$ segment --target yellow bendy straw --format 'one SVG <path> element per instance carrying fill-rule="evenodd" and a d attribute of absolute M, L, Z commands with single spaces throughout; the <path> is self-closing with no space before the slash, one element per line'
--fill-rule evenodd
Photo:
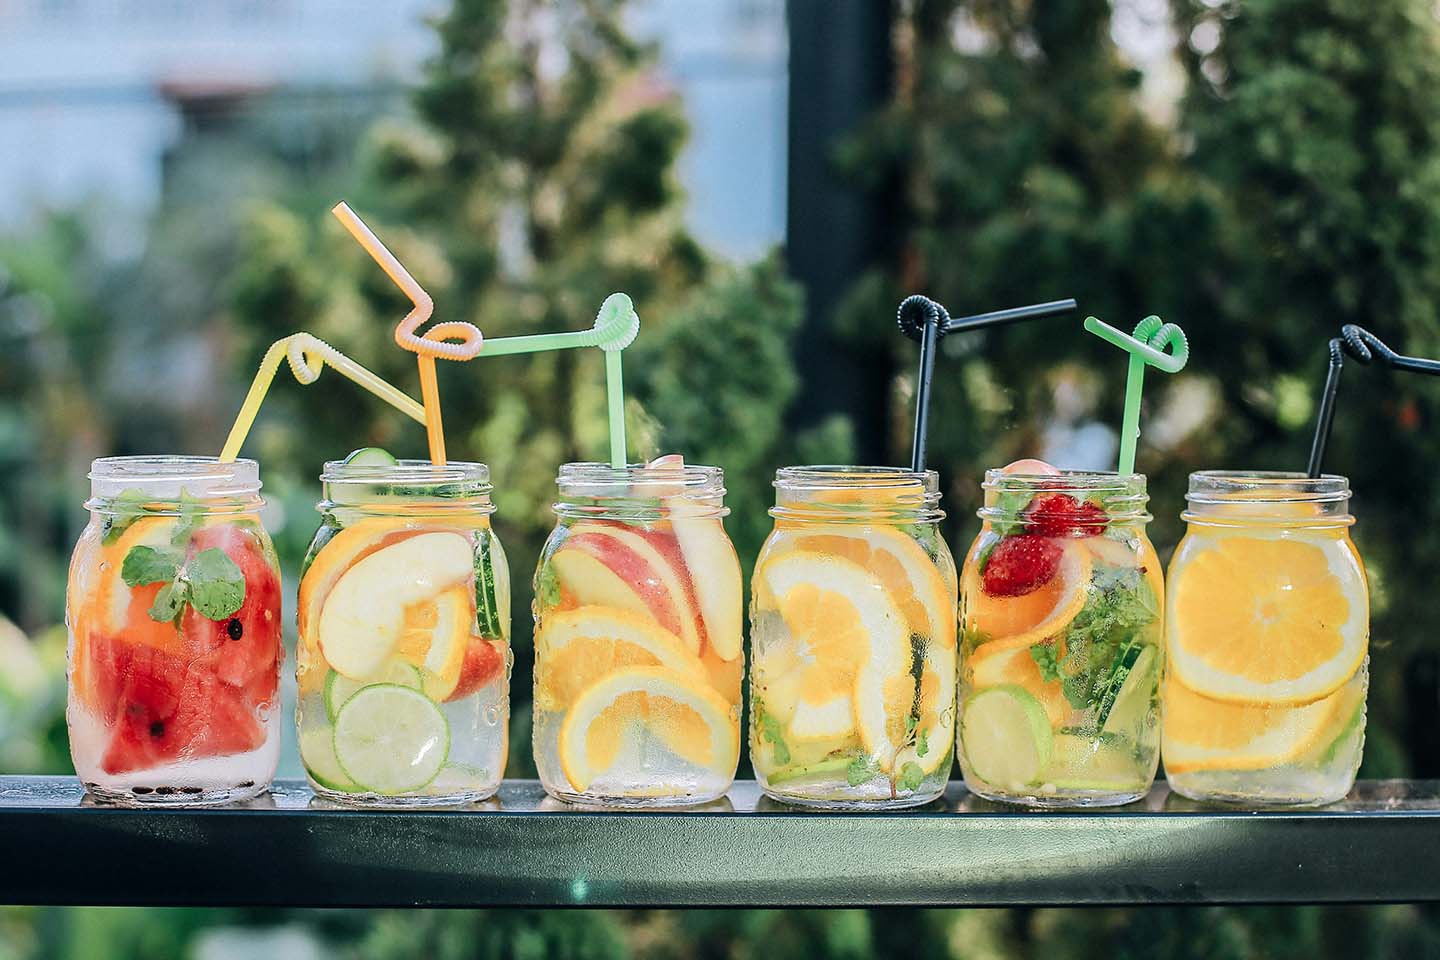
<path fill-rule="evenodd" d="M 416 333 L 430 318 L 433 311 L 433 301 L 406 269 L 352 210 L 342 200 L 331 211 L 415 306 L 397 326 L 394 339 L 401 348 L 416 353 L 431 462 L 440 466 L 447 462 L 435 365 L 435 358 L 462 361 L 472 359 L 481 351 L 484 342 L 480 330 L 472 324 L 461 321 L 449 321 L 435 324 L 423 334 Z"/>
<path fill-rule="evenodd" d="M 348 378 L 422 424 L 426 421 L 424 409 L 414 399 L 318 338 L 306 332 L 299 332 L 273 343 L 266 352 L 228 436 L 220 456 L 222 462 L 233 462 L 241 449 L 282 361 L 287 359 L 295 379 L 302 385 L 314 383 L 327 363 Z"/>

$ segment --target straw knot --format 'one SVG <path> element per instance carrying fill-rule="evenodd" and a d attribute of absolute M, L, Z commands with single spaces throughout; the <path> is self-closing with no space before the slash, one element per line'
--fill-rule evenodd
<path fill-rule="evenodd" d="M 295 380 L 302 385 L 309 385 L 315 382 L 324 368 L 324 356 L 326 352 L 334 352 L 334 348 L 313 335 L 301 332 L 286 339 L 286 358 Z"/>
<path fill-rule="evenodd" d="M 1153 359 L 1147 356 L 1145 362 L 1171 373 L 1177 372 L 1187 364 L 1189 351 L 1188 340 L 1183 330 L 1176 324 L 1163 322 L 1159 316 L 1151 315 L 1138 323 L 1133 333 L 1134 338 L 1159 352 L 1164 356 L 1171 359 L 1171 363 L 1167 364 L 1156 363 Z"/>
<path fill-rule="evenodd" d="M 1342 327 L 1341 335 L 1345 352 L 1362 365 L 1369 365 L 1377 355 L 1387 363 L 1391 363 L 1398 355 L 1378 338 L 1367 330 L 1355 324 L 1347 324 Z"/>
<path fill-rule="evenodd" d="M 935 324 L 937 339 L 947 333 L 946 327 L 950 320 L 948 312 L 941 304 L 923 295 L 916 294 L 908 297 L 900 304 L 897 313 L 897 325 L 904 336 L 917 342 L 921 341 L 927 324 Z"/>
<path fill-rule="evenodd" d="M 588 338 L 592 344 L 607 352 L 618 352 L 629 346 L 638 336 L 640 321 L 630 297 L 623 293 L 612 293 L 602 304 Z"/>

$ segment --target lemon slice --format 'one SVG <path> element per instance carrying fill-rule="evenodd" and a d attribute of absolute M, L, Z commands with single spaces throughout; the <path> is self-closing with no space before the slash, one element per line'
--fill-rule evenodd
<path fill-rule="evenodd" d="M 886 588 L 905 616 L 912 632 L 951 647 L 955 644 L 957 598 L 953 582 L 948 583 L 933 559 L 913 538 L 893 528 L 836 524 L 819 527 L 809 527 L 792 541 L 796 549 L 848 559 L 874 574 Z"/>
<path fill-rule="evenodd" d="M 662 667 L 630 667 L 611 672 L 583 691 L 564 718 L 558 740 L 562 771 L 575 789 L 586 792 L 599 778 L 621 786 L 607 788 L 607 792 L 656 794 L 685 792 L 685 764 L 727 780 L 734 775 L 739 753 L 738 717 L 728 702 L 700 679 Z M 678 776 L 669 783 L 645 741 L 654 738 L 682 762 L 669 765 Z"/>
<path fill-rule="evenodd" d="M 826 554 L 795 550 L 769 560 L 759 573 L 783 620 L 789 636 L 756 651 L 756 668 L 764 682 L 776 685 L 776 701 L 766 700 L 767 710 L 774 706 L 777 717 L 788 718 L 788 733 L 798 740 L 822 738 L 839 739 L 858 731 L 863 747 L 887 773 L 905 736 L 903 719 L 913 701 L 912 655 L 907 621 L 886 586 L 877 577 L 855 562 Z"/>
<path fill-rule="evenodd" d="M 967 632 L 982 639 L 971 655 L 978 658 L 1030 646 L 1059 634 L 1084 608 L 1093 567 L 1090 551 L 1079 541 L 1058 542 L 1063 552 L 1055 574 L 1049 582 L 1026 594 L 1008 597 L 991 596 L 985 593 L 978 564 L 967 564 L 963 621 Z"/>
<path fill-rule="evenodd" d="M 540 710 L 559 711 L 569 708 L 584 690 L 615 670 L 639 666 L 661 666 L 695 681 L 706 682 L 708 675 L 703 665 L 682 640 L 647 617 L 625 609 L 593 605 L 545 615 L 535 638 L 536 650 L 535 698 Z"/>
<path fill-rule="evenodd" d="M 1175 678 L 1188 689 L 1212 700 L 1269 705 L 1310 703 L 1327 697 L 1352 677 L 1367 653 L 1369 628 L 1368 597 L 1363 569 L 1349 539 L 1302 539 L 1232 535 L 1185 538 L 1171 567 L 1168 654 Z"/>
<path fill-rule="evenodd" d="M 1317 750 L 1353 717 L 1356 699 L 1348 686 L 1319 701 L 1303 705 L 1251 705 L 1220 702 L 1199 695 L 1170 677 L 1162 684 L 1162 756 L 1168 774 L 1226 770 L 1260 770 L 1289 763 Z"/>

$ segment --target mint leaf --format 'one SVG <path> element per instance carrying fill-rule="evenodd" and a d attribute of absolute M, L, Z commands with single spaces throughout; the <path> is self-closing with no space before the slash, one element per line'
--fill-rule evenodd
<path fill-rule="evenodd" d="M 116 495 L 108 506 L 109 515 L 106 520 L 102 541 L 104 545 L 111 545 L 116 542 L 128 527 L 147 512 L 144 507 L 150 500 L 149 494 L 137 489 L 127 489 Z"/>
<path fill-rule="evenodd" d="M 920 728 L 916 745 L 916 756 L 923 758 L 929 753 L 928 735 L 928 728 Z"/>
<path fill-rule="evenodd" d="M 189 601 L 196 611 L 208 619 L 215 621 L 226 619 L 238 611 L 244 603 L 246 585 L 243 573 L 236 563 L 220 548 L 210 548 L 200 552 L 190 559 L 183 574 L 189 585 Z"/>
<path fill-rule="evenodd" d="M 1048 683 L 1063 679 L 1057 655 L 1056 644 L 1048 642 L 1043 642 L 1032 645 L 1029 649 L 1030 655 L 1038 667 L 1042 682 Z"/>
<path fill-rule="evenodd" d="M 188 544 L 191 536 L 203 517 L 204 511 L 204 502 L 202 498 L 195 497 L 182 489 L 178 502 L 179 519 L 172 534 L 171 542 L 173 546 L 182 547 Z"/>
<path fill-rule="evenodd" d="M 847 783 L 851 786 L 857 786 L 873 778 L 878 768 L 870 758 L 862 755 L 854 758 L 846 768 Z"/>
<path fill-rule="evenodd" d="M 561 598 L 560 587 L 557 575 L 551 563 L 547 562 L 540 566 L 535 575 L 534 586 L 535 603 L 540 612 L 559 605 Z"/>
<path fill-rule="evenodd" d="M 178 580 L 167 584 L 159 590 L 148 612 L 149 617 L 154 621 L 164 623 L 177 621 L 186 602 L 186 585 Z"/>
<path fill-rule="evenodd" d="M 784 741 L 782 728 L 778 719 L 764 711 L 763 706 L 760 711 L 761 739 L 772 744 L 775 759 L 778 764 L 783 765 L 790 763 L 791 755 L 788 746 Z"/>
<path fill-rule="evenodd" d="M 925 777 L 923 769 L 916 763 L 912 761 L 908 761 L 902 765 L 896 785 L 898 789 L 908 792 L 912 792 L 919 788 Z"/>
<path fill-rule="evenodd" d="M 1005 519 L 991 519 L 991 529 L 1003 537 L 1023 530 L 1024 522 L 1020 516 L 1029 504 L 1033 496 L 1032 490 L 1002 490 L 998 492 L 993 503 L 988 509 L 1002 515 Z"/>
<path fill-rule="evenodd" d="M 131 588 L 157 583 L 174 581 L 181 561 L 178 554 L 145 545 L 137 545 L 128 551 L 122 562 L 121 577 L 125 584 Z"/>
<path fill-rule="evenodd" d="M 1143 642 L 1145 634 L 1157 632 L 1159 621 L 1159 602 L 1154 590 L 1137 568 L 1097 564 L 1093 572 L 1089 598 L 1066 632 L 1063 656 L 1056 665 L 1065 698 L 1076 710 L 1107 709 L 1107 700 L 1113 700 L 1118 675 L 1135 646 Z"/>

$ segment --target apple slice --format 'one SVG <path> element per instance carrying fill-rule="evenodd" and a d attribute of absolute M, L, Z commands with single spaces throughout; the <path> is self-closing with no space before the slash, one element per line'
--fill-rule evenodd
<path fill-rule="evenodd" d="M 736 660 L 742 652 L 742 579 L 738 556 L 718 517 L 685 516 L 705 509 L 676 497 L 670 504 L 673 530 L 683 557 L 688 580 L 692 584 L 709 643 L 721 660 Z"/>
<path fill-rule="evenodd" d="M 344 572 L 323 603 L 318 628 L 321 652 L 332 668 L 351 679 L 364 680 L 377 673 L 395 651 L 405 631 L 406 607 L 429 599 L 458 584 L 466 583 L 473 575 L 473 548 L 465 537 L 455 532 L 432 532 L 409 537 L 365 556 Z"/>
<path fill-rule="evenodd" d="M 580 604 L 618 607 L 650 616 L 661 626 L 680 637 L 693 653 L 699 654 L 701 647 L 700 624 L 681 573 L 649 539 L 621 524 L 585 522 L 574 525 L 569 536 L 551 559 L 561 583 L 575 596 Z"/>

